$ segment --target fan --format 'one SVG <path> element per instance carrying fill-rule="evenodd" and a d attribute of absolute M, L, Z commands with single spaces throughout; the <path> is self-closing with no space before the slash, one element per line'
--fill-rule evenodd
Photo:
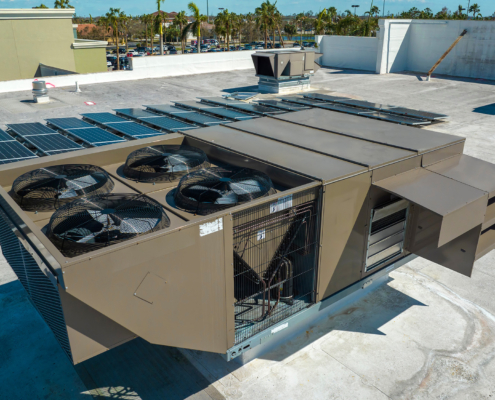
<path fill-rule="evenodd" d="M 11 195 L 21 208 L 27 211 L 39 211 L 56 209 L 67 203 L 87 195 L 95 195 L 108 193 L 112 191 L 114 187 L 114 183 L 106 171 L 96 166 L 80 164 L 73 164 L 71 165 L 63 165 L 51 166 L 34 170 L 26 173 L 18 177 L 13 183 L 12 188 Z"/>
<path fill-rule="evenodd" d="M 162 206 L 154 200 L 144 195 L 132 194 L 106 194 L 83 198 L 72 202 L 58 209 L 52 216 L 47 228 L 47 236 L 66 257 L 73 257 L 91 251 L 169 227 L 170 221 Z"/>
<path fill-rule="evenodd" d="M 172 181 L 178 179 L 187 174 L 196 170 L 211 167 L 206 154 L 198 148 L 184 145 L 158 145 L 143 148 L 136 150 L 129 155 L 124 166 L 123 172 L 126 177 L 140 182 L 151 182 Z"/>
<path fill-rule="evenodd" d="M 271 195 L 276 193 L 271 180 L 266 174 L 249 168 L 226 168 L 217 167 L 205 169 L 190 173 L 181 179 L 175 193 L 174 198 L 176 206 L 187 211 L 202 215 L 207 215 L 240 204 L 245 203 L 258 198 Z"/>

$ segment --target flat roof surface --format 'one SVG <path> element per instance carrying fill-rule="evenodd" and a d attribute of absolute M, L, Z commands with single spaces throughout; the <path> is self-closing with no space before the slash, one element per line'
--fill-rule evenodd
<path fill-rule="evenodd" d="M 338 159 L 330 157 L 293 146 L 223 126 L 215 126 L 186 132 L 185 134 L 205 141 L 218 143 L 219 145 L 246 155 L 253 156 L 263 161 L 279 165 L 297 173 L 301 173 L 306 175 L 326 182 L 330 182 L 367 171 L 369 168 Z"/>
<path fill-rule="evenodd" d="M 338 158 L 371 168 L 372 169 L 392 163 L 414 156 L 414 152 L 383 145 L 320 130 L 297 125 L 292 123 L 271 118 L 258 119 L 236 122 L 229 125 L 232 128 L 241 130 L 289 144 Z"/>
<path fill-rule="evenodd" d="M 274 118 L 345 135 L 370 141 L 413 151 L 419 154 L 449 145 L 461 142 L 465 140 L 465 138 L 424 129 L 415 128 L 383 121 L 369 119 L 354 115 L 314 108 L 309 110 L 300 111 L 282 115 L 272 116 Z"/>

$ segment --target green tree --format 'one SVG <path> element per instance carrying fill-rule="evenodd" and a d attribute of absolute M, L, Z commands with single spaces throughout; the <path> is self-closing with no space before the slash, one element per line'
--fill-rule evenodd
<path fill-rule="evenodd" d="M 327 9 L 324 9 L 318 13 L 315 20 L 314 21 L 315 34 L 320 35 L 320 34 L 324 34 L 324 29 L 325 23 L 328 19 Z"/>
<path fill-rule="evenodd" d="M 103 39 L 105 42 L 106 38 L 106 33 L 109 32 L 110 27 L 110 23 L 109 19 L 105 16 L 102 16 L 101 18 L 100 16 L 97 22 L 97 26 L 103 27 Z"/>
<path fill-rule="evenodd" d="M 299 21 L 301 30 L 300 33 L 300 43 L 302 46 L 302 41 L 303 27 L 304 23 L 307 19 L 306 15 L 304 13 L 298 13 L 295 19 L 296 23 L 296 25 Z"/>
<path fill-rule="evenodd" d="M 152 14 L 144 14 L 139 18 L 141 22 L 141 23 L 145 25 L 145 32 L 144 30 L 145 35 L 146 47 L 148 47 L 148 41 L 149 33 L 149 28 L 153 21 L 153 17 Z"/>
<path fill-rule="evenodd" d="M 288 36 L 289 40 L 292 40 L 292 37 L 297 34 L 297 28 L 294 24 L 288 23 L 284 26 L 284 31 L 287 36 Z"/>
<path fill-rule="evenodd" d="M 185 39 L 189 31 L 195 32 L 197 37 L 197 45 L 198 53 L 200 53 L 201 47 L 200 48 L 201 42 L 201 27 L 202 23 L 207 21 L 207 16 L 201 14 L 199 8 L 194 2 L 189 2 L 188 7 L 194 20 L 193 22 L 185 26 L 181 36 Z"/>
<path fill-rule="evenodd" d="M 469 12 L 473 13 L 473 19 L 475 19 L 477 14 L 481 13 L 480 12 L 480 8 L 478 4 L 477 3 L 473 3 L 475 4 L 471 5 L 468 11 Z"/>
<path fill-rule="evenodd" d="M 160 55 L 164 55 L 163 35 L 163 16 L 161 10 L 161 3 L 165 3 L 165 0 L 156 0 L 158 12 L 157 18 L 158 17 L 160 18 L 156 21 L 161 25 L 159 25 L 160 39 Z"/>
<path fill-rule="evenodd" d="M 337 10 L 336 8 L 332 6 L 327 9 L 327 13 L 332 22 L 336 22 L 335 19 L 337 15 Z"/>
<path fill-rule="evenodd" d="M 227 49 L 225 50 L 230 51 L 230 38 L 232 33 L 232 29 L 234 25 L 235 15 L 229 12 L 228 9 L 225 9 L 219 13 L 215 19 L 215 26 L 218 25 L 224 28 L 223 30 L 225 33 Z"/>
<path fill-rule="evenodd" d="M 181 37 L 181 44 L 182 52 L 184 52 L 185 46 L 185 41 L 182 35 L 183 28 L 188 24 L 188 20 L 184 10 L 179 12 L 179 14 L 178 12 L 174 18 L 173 24 L 174 23 L 177 27 L 178 25 Z"/>
<path fill-rule="evenodd" d="M 117 70 L 120 71 L 120 64 L 119 31 L 121 27 L 121 18 L 125 16 L 125 13 L 121 12 L 120 8 L 110 8 L 109 12 L 106 13 L 106 18 L 108 19 L 109 23 L 113 30 L 113 34 L 115 38 L 115 41 L 117 53 Z"/>
<path fill-rule="evenodd" d="M 58 9 L 59 8 L 61 9 L 74 8 L 73 6 L 69 4 L 70 2 L 70 0 L 56 0 L 54 4 L 54 8 Z"/>
<path fill-rule="evenodd" d="M 270 29 L 274 26 L 273 15 L 273 5 L 267 0 L 258 7 L 257 7 L 255 11 L 256 19 L 256 23 L 259 28 L 263 31 L 264 35 L 264 43 L 265 50 L 267 47 L 268 37 L 268 33 Z"/>
<path fill-rule="evenodd" d="M 32 8 L 39 9 L 46 9 L 50 8 L 48 7 L 42 3 L 43 4 L 41 4 L 38 6 Z"/>

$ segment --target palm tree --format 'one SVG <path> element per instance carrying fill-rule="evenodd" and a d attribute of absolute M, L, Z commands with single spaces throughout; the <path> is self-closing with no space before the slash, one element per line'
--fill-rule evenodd
<path fill-rule="evenodd" d="M 255 18 L 256 19 L 254 14 L 250 12 L 251 13 L 246 14 L 245 17 L 245 21 L 248 25 L 249 29 L 249 40 L 252 41 L 253 39 L 253 26 L 255 22 Z"/>
<path fill-rule="evenodd" d="M 158 20 L 160 24 L 160 55 L 162 55 L 164 54 L 163 35 L 163 25 L 161 9 L 161 5 L 162 1 L 164 4 L 165 0 L 156 0 L 157 4 L 159 20 Z"/>
<path fill-rule="evenodd" d="M 218 25 L 223 27 L 225 32 L 226 37 L 227 51 L 231 50 L 230 49 L 230 37 L 232 32 L 232 28 L 234 24 L 235 16 L 235 15 L 229 12 L 227 8 L 219 13 L 215 19 L 215 25 Z"/>
<path fill-rule="evenodd" d="M 315 32 L 316 34 L 320 34 L 324 33 L 324 24 L 325 22 L 328 18 L 327 10 L 323 9 L 317 16 L 315 20 L 314 21 Z"/>
<path fill-rule="evenodd" d="M 473 14 L 473 19 L 477 18 L 476 17 L 476 14 L 480 13 L 480 8 L 478 4 L 476 3 L 475 3 L 469 8 L 468 12 L 472 12 Z"/>
<path fill-rule="evenodd" d="M 121 22 L 122 27 L 124 31 L 125 46 L 126 50 L 126 55 L 128 52 L 128 35 L 129 25 L 132 20 L 132 16 L 125 15 L 125 13 L 122 13 Z"/>
<path fill-rule="evenodd" d="M 256 8 L 255 12 L 256 16 L 256 22 L 259 28 L 263 30 L 264 34 L 265 50 L 267 47 L 268 35 L 268 31 L 273 25 L 273 12 L 272 5 L 269 0 L 268 0 L 261 4 L 261 6 Z"/>
<path fill-rule="evenodd" d="M 107 32 L 109 31 L 110 23 L 109 19 L 107 17 L 103 16 L 102 16 L 98 18 L 97 25 L 103 27 L 103 39 L 105 42 L 105 37 Z"/>
<path fill-rule="evenodd" d="M 121 23 L 121 18 L 125 17 L 125 13 L 121 12 L 119 8 L 110 8 L 109 12 L 106 13 L 106 18 L 108 19 L 109 23 L 112 27 L 115 38 L 116 47 L 117 53 L 117 70 L 120 71 L 120 64 L 119 31 Z"/>
<path fill-rule="evenodd" d="M 55 8 L 67 9 L 68 8 L 74 8 L 73 6 L 69 4 L 70 2 L 70 0 L 55 0 L 54 7 Z"/>
<path fill-rule="evenodd" d="M 295 25 L 290 23 L 287 23 L 284 27 L 284 31 L 290 40 L 292 40 L 293 34 L 294 36 L 297 32 L 297 29 Z"/>
<path fill-rule="evenodd" d="M 180 33 L 182 33 L 184 26 L 188 24 L 188 20 L 185 11 L 180 11 L 175 17 L 173 23 L 177 26 L 179 27 Z M 185 41 L 183 37 L 181 35 L 181 43 L 182 53 L 184 52 L 185 46 Z"/>
<path fill-rule="evenodd" d="M 50 8 L 48 7 L 42 3 L 42 4 L 39 5 L 41 6 L 32 7 L 35 9 L 46 9 Z"/>
<path fill-rule="evenodd" d="M 307 18 L 304 13 L 301 13 L 297 15 L 295 20 L 297 25 L 298 21 L 301 24 L 300 43 L 302 46 L 302 39 L 303 25 Z"/>
<path fill-rule="evenodd" d="M 327 13 L 331 21 L 331 22 L 335 22 L 334 18 L 337 16 L 337 9 L 334 7 L 330 7 L 327 9 Z"/>
<path fill-rule="evenodd" d="M 207 16 L 200 14 L 199 8 L 197 6 L 193 1 L 188 4 L 189 9 L 192 14 L 192 18 L 194 19 L 194 22 L 190 23 L 184 27 L 182 34 L 183 39 L 187 38 L 187 35 L 189 31 L 195 32 L 197 36 L 197 45 L 198 53 L 200 53 L 201 33 L 201 26 L 203 22 L 207 21 Z"/>

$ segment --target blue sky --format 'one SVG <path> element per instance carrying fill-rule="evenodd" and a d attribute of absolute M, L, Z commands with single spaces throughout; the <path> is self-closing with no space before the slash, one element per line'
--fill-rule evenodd
<path fill-rule="evenodd" d="M 150 0 L 72 0 L 71 4 L 76 8 L 76 14 L 82 16 L 99 15 L 107 11 L 111 7 L 120 8 L 128 14 L 137 15 L 156 11 L 156 1 Z M 371 0 L 314 0 L 310 1 L 300 0 L 278 0 L 277 4 L 280 11 L 285 14 L 289 14 L 312 10 L 315 13 L 324 8 L 334 6 L 341 12 L 351 8 L 351 4 L 360 4 L 359 10 L 361 14 L 370 7 Z M 428 7 L 435 12 L 439 11 L 445 6 L 452 10 L 457 9 L 459 3 L 466 7 L 469 0 L 385 0 L 385 12 L 396 13 L 415 7 L 422 9 Z M 210 15 L 216 14 L 220 6 L 238 13 L 246 13 L 251 11 L 263 1 L 261 0 L 209 0 Z M 43 2 L 50 7 L 54 4 L 54 0 L 0 0 L 0 8 L 30 8 Z M 186 10 L 189 0 L 166 0 L 161 9 L 168 11 L 175 11 Z M 480 7 L 483 16 L 493 15 L 495 11 L 495 0 L 472 0 L 471 4 L 476 1 Z M 206 14 L 206 8 L 207 0 L 195 0 L 202 12 Z M 373 3 L 383 12 L 383 0 L 377 0 Z"/>

